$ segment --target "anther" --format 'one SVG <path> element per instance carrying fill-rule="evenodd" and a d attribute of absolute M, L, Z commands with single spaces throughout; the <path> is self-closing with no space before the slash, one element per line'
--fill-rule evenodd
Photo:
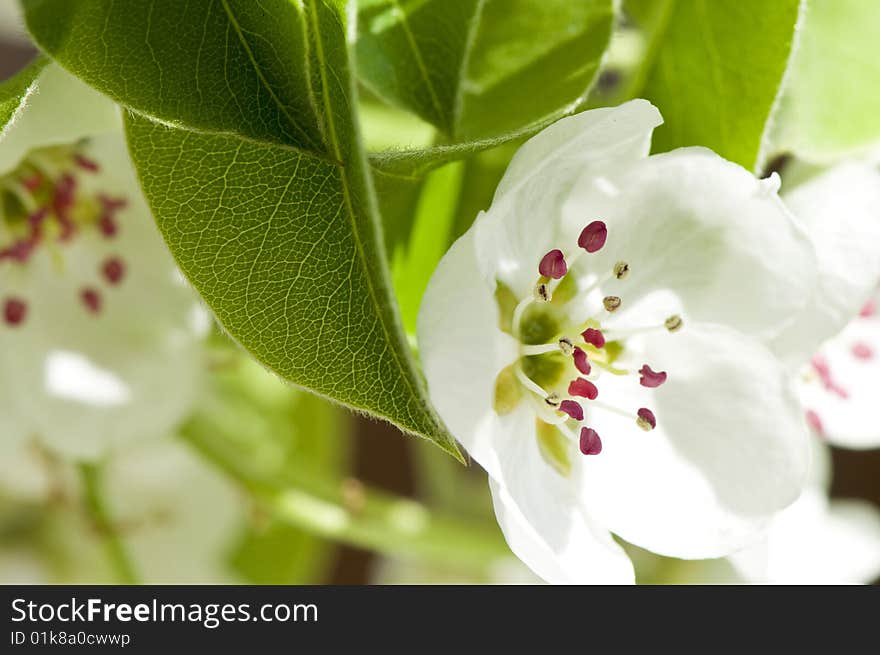
<path fill-rule="evenodd" d="M 583 427 L 580 433 L 579 444 L 579 448 L 582 454 L 587 455 L 598 455 L 602 450 L 602 443 L 598 434 L 593 428 Z"/>
<path fill-rule="evenodd" d="M 98 172 L 99 168 L 98 164 L 92 160 L 80 154 L 76 154 L 74 157 L 74 161 L 78 167 L 89 172 L 93 173 Z"/>
<path fill-rule="evenodd" d="M 640 376 L 641 374 L 640 384 L 645 387 L 650 388 L 656 388 L 663 384 L 667 379 L 667 373 L 653 371 L 649 365 L 645 364 L 639 371 Z"/>
<path fill-rule="evenodd" d="M 562 336 L 558 341 L 559 348 L 563 355 L 567 356 L 572 355 L 575 349 L 572 341 L 567 337 Z"/>
<path fill-rule="evenodd" d="M 111 257 L 104 262 L 102 266 L 102 273 L 106 280 L 112 285 L 118 284 L 124 276 L 125 272 L 125 266 L 121 259 L 115 257 Z"/>
<path fill-rule="evenodd" d="M 87 310 L 94 314 L 99 313 L 101 308 L 101 295 L 94 289 L 89 287 L 82 290 L 80 294 L 81 299 Z"/>
<path fill-rule="evenodd" d="M 563 254 L 559 249 L 555 249 L 548 252 L 540 261 L 538 269 L 541 276 L 553 279 L 561 279 L 567 272 L 567 265 Z"/>
<path fill-rule="evenodd" d="M 652 411 L 646 408 L 640 408 L 637 412 L 637 425 L 642 429 L 646 431 L 652 431 L 656 426 L 656 418 Z"/>
<path fill-rule="evenodd" d="M 806 410 L 805 417 L 808 425 L 818 436 L 823 437 L 825 436 L 824 426 L 818 414 L 813 410 Z"/>
<path fill-rule="evenodd" d="M 682 318 L 678 315 L 672 315 L 665 320 L 664 324 L 666 328 L 669 332 L 675 332 L 681 329 L 683 322 Z"/>
<path fill-rule="evenodd" d="M 606 296 L 603 300 L 603 305 L 606 310 L 610 313 L 615 311 L 621 306 L 622 302 L 621 298 L 616 296 Z"/>
<path fill-rule="evenodd" d="M 118 231 L 118 226 L 114 218 L 108 214 L 104 214 L 99 218 L 98 225 L 99 229 L 104 236 L 108 238 L 114 237 Z"/>
<path fill-rule="evenodd" d="M 623 280 L 629 275 L 630 269 L 628 264 L 623 261 L 618 261 L 614 266 L 613 272 L 615 277 L 619 280 Z"/>
<path fill-rule="evenodd" d="M 27 313 L 27 305 L 25 301 L 19 298 L 11 297 L 5 300 L 3 308 L 3 312 L 4 322 L 10 326 L 17 326 L 23 323 Z"/>
<path fill-rule="evenodd" d="M 534 290 L 534 296 L 537 301 L 545 303 L 549 302 L 552 298 L 548 287 L 546 282 L 539 281 L 536 286 Z"/>
<path fill-rule="evenodd" d="M 857 342 L 852 347 L 852 354 L 857 358 L 863 360 L 869 360 L 873 358 L 874 352 L 872 348 L 867 344 L 863 342 Z"/>
<path fill-rule="evenodd" d="M 600 330 L 593 328 L 589 328 L 580 333 L 585 342 L 593 346 L 598 349 L 602 349 L 605 345 L 606 341 L 604 335 Z"/>
<path fill-rule="evenodd" d="M 605 244 L 607 237 L 607 228 L 604 222 L 600 221 L 593 221 L 583 229 L 578 239 L 578 245 L 589 253 L 593 253 L 601 249 Z"/>
<path fill-rule="evenodd" d="M 552 407 L 557 407 L 560 405 L 560 401 L 559 396 L 555 393 L 551 393 L 545 397 L 545 403 Z"/>
<path fill-rule="evenodd" d="M 860 311 L 860 317 L 865 318 L 869 318 L 874 316 L 876 312 L 876 304 L 872 299 L 865 303 L 865 304 Z"/>
<path fill-rule="evenodd" d="M 584 397 L 590 400 L 595 400 L 598 396 L 598 390 L 595 384 L 583 378 L 578 378 L 569 383 L 568 389 L 568 394 L 572 396 Z"/>
<path fill-rule="evenodd" d="M 584 419 L 584 414 L 582 406 L 574 400 L 563 400 L 560 404 L 558 408 L 559 411 L 563 412 L 575 420 L 580 421 Z"/>
<path fill-rule="evenodd" d="M 580 347 L 574 347 L 573 357 L 575 366 L 583 375 L 589 375 L 591 371 L 591 365 L 588 360 L 587 354 Z"/>

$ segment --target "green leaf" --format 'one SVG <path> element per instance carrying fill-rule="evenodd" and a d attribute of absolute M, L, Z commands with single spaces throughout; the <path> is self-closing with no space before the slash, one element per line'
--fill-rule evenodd
<path fill-rule="evenodd" d="M 877 40 L 880 33 L 880 3 L 861 0 L 810 0 L 778 114 L 774 118 L 773 142 L 778 151 L 790 151 L 803 158 L 822 163 L 877 145 L 880 140 L 880 64 L 877 57 Z"/>
<path fill-rule="evenodd" d="M 41 45 L 76 73 L 135 110 L 125 120 L 130 152 L 157 223 L 179 265 L 232 337 L 264 364 L 290 381 L 347 405 L 387 419 L 404 430 L 425 437 L 460 458 L 456 444 L 431 406 L 396 315 L 370 176 L 357 130 L 355 93 L 348 60 L 346 4 L 341 0 L 265 0 L 259 3 L 235 0 L 183 4 L 166 0 L 114 3 L 103 0 L 26 0 L 27 21 Z"/>
<path fill-rule="evenodd" d="M 7 127 L 13 120 L 19 110 L 25 103 L 28 96 L 32 91 L 39 76 L 48 60 L 43 57 L 39 57 L 13 77 L 0 82 L 0 139 L 5 134 Z"/>
<path fill-rule="evenodd" d="M 308 46 L 306 16 L 299 4 L 286 0 L 181 2 L 177 0 L 22 0 L 27 26 L 40 47 L 68 69 L 121 104 L 174 125 L 212 132 L 230 132 L 251 138 L 298 146 L 327 154 L 331 147 L 320 130 L 320 106 L 303 66 L 316 54 Z M 300 62 L 299 74 L 290 74 L 295 62 Z"/>
<path fill-rule="evenodd" d="M 650 65 L 642 95 L 658 106 L 666 122 L 653 133 L 654 151 L 665 151 L 681 146 L 702 145 L 752 170 L 759 160 L 768 120 L 780 89 L 790 53 L 801 6 L 801 0 L 716 2 L 708 0 L 671 1 L 662 3 L 640 0 L 626 5 L 635 17 L 650 16 L 655 38 L 656 47 L 649 47 Z"/>
<path fill-rule="evenodd" d="M 462 148 L 445 151 L 451 158 L 491 146 L 494 140 L 572 112 L 587 95 L 610 37 L 613 20 L 612 0 L 430 0 L 369 0 L 361 3 L 357 48 L 359 74 L 365 83 L 379 95 L 410 110 L 437 126 L 454 142 L 479 142 Z"/>

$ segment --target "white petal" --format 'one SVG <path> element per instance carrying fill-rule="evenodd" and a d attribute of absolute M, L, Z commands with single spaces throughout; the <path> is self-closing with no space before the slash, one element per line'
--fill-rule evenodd
<path fill-rule="evenodd" d="M 868 318 L 857 318 L 850 323 L 841 334 L 826 342 L 814 359 L 817 364 L 827 369 L 827 378 L 824 382 L 812 365 L 805 365 L 797 379 L 797 387 L 804 409 L 812 414 L 819 421 L 819 434 L 832 444 L 847 448 L 867 449 L 880 447 L 880 422 L 877 415 L 878 385 L 880 378 L 880 317 L 876 316 Z"/>
<path fill-rule="evenodd" d="M 600 275 L 610 271 L 617 261 L 628 262 L 631 274 L 623 281 L 612 279 L 600 287 L 603 294 L 620 296 L 626 304 L 652 291 L 665 290 L 678 296 L 686 320 L 726 324 L 752 336 L 776 335 L 807 304 L 816 278 L 816 255 L 804 230 L 797 224 L 776 194 L 777 179 L 757 180 L 746 170 L 703 148 L 684 148 L 605 171 L 601 177 L 590 171 L 582 177 L 564 208 L 565 244 L 574 243 L 580 230 L 590 221 L 601 218 L 609 228 L 606 246 L 594 255 L 581 255 L 578 265 Z"/>
<path fill-rule="evenodd" d="M 546 462 L 540 453 L 536 434 L 534 413 L 526 406 L 506 418 L 505 424 L 495 431 L 494 438 L 500 462 L 500 476 L 490 480 L 496 516 L 512 551 L 537 574 L 550 583 L 633 583 L 633 573 L 629 559 L 603 526 L 592 519 L 584 508 L 571 479 L 562 476 Z M 572 458 L 578 450 L 572 443 Z"/>
<path fill-rule="evenodd" d="M 870 583 L 880 575 L 880 512 L 869 502 L 853 500 L 828 500 L 824 493 L 817 490 L 805 491 L 797 502 L 772 522 L 764 548 L 766 556 L 766 569 L 756 565 L 756 559 L 750 549 L 729 558 L 742 574 L 752 582 L 767 582 L 781 584 L 837 584 Z"/>
<path fill-rule="evenodd" d="M 541 257 L 550 249 L 575 244 L 566 244 L 560 237 L 559 229 L 561 208 L 575 181 L 587 170 L 596 170 L 612 165 L 624 165 L 647 156 L 652 130 L 663 121 L 657 109 L 644 100 L 633 100 L 618 107 L 591 110 L 560 120 L 528 141 L 517 151 L 496 191 L 492 204 L 480 226 L 477 247 L 486 273 L 489 277 L 502 279 L 521 297 L 530 292 L 537 276 L 537 267 Z"/>
<path fill-rule="evenodd" d="M 27 103 L 20 111 L 14 121 L 2 134 L 0 153 L 0 176 L 13 168 L 32 150 L 53 145 L 73 144 L 86 137 L 121 130 L 121 121 L 118 108 L 111 100 L 89 87 L 54 63 L 50 63 L 44 69 L 27 99 Z"/>
<path fill-rule="evenodd" d="M 867 166 L 856 164 L 843 164 L 804 184 L 784 196 L 785 203 L 809 231 L 819 258 L 820 275 L 812 300 L 798 319 L 773 341 L 773 350 L 795 366 L 804 363 L 823 341 L 833 336 L 855 317 L 880 280 L 880 173 Z"/>
<path fill-rule="evenodd" d="M 494 397 L 495 381 L 500 370 L 516 359 L 515 345 L 498 327 L 498 309 L 493 295 L 494 283 L 485 281 L 479 268 L 474 240 L 474 231 L 470 230 L 453 244 L 438 266 L 423 297 L 418 318 L 417 331 L 421 358 L 432 402 L 452 433 L 490 474 L 498 475 L 496 454 L 491 440 L 493 429 L 498 419 L 494 411 Z"/>
<path fill-rule="evenodd" d="M 620 365 L 638 367 L 645 362 L 668 373 L 667 383 L 653 390 L 641 387 L 635 377 L 602 376 L 598 382 L 599 400 L 633 413 L 632 419 L 588 406 L 586 421 L 598 431 L 605 445 L 600 455 L 584 458 L 581 484 L 584 503 L 601 523 L 627 541 L 658 553 L 683 558 L 720 557 L 753 541 L 768 518 L 794 501 L 804 484 L 809 457 L 807 435 L 799 404 L 790 392 L 784 367 L 758 342 L 722 326 L 687 324 L 680 333 L 651 335 L 644 338 L 645 360 L 636 359 L 638 353 L 624 354 Z M 655 412 L 657 429 L 647 433 L 637 427 L 633 416 L 640 406 Z"/>
<path fill-rule="evenodd" d="M 621 547 L 613 541 L 607 531 L 581 517 L 572 517 L 573 530 L 568 541 L 556 550 L 526 521 L 508 492 L 490 478 L 490 486 L 497 520 L 511 549 L 532 571 L 551 584 L 633 584 L 635 580 L 632 565 Z M 568 506 L 566 510 L 574 515 L 580 512 L 577 506 Z"/>

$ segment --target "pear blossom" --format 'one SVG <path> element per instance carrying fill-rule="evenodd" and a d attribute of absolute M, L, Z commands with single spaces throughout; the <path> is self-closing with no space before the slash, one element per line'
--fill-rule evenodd
<path fill-rule="evenodd" d="M 797 499 L 809 468 L 808 430 L 786 368 L 769 347 L 816 299 L 818 259 L 808 234 L 778 198 L 779 176 L 757 181 L 749 172 L 701 147 L 648 156 L 651 131 L 662 122 L 657 109 L 637 99 L 615 108 L 594 109 L 559 121 L 523 145 L 513 159 L 489 207 L 441 260 L 424 297 L 418 321 L 418 341 L 431 399 L 452 432 L 488 474 L 497 518 L 513 553 L 548 582 L 633 582 L 632 564 L 612 535 L 654 552 L 681 558 L 720 558 L 753 542 L 771 517 Z M 811 350 L 790 352 L 806 361 Z"/>
<path fill-rule="evenodd" d="M 21 443 L 35 438 L 60 453 L 77 458 L 96 458 L 118 444 L 166 434 L 185 414 L 194 397 L 201 366 L 199 343 L 210 324 L 191 291 L 183 282 L 152 221 L 125 150 L 118 107 L 53 64 L 48 65 L 30 91 L 26 103 L 0 137 L 0 414 L 3 425 L 0 448 L 16 450 Z"/>
<path fill-rule="evenodd" d="M 879 399 L 877 381 L 880 370 L 880 215 L 880 174 L 873 166 L 853 161 L 838 165 L 795 187 L 783 196 L 785 203 L 811 233 L 820 262 L 820 278 L 817 298 L 796 322 L 772 342 L 772 347 L 796 369 L 796 387 L 809 423 L 815 433 L 837 446 L 859 449 L 880 447 L 880 428 L 876 420 L 876 405 Z M 806 350 L 812 355 L 805 359 L 797 356 Z"/>

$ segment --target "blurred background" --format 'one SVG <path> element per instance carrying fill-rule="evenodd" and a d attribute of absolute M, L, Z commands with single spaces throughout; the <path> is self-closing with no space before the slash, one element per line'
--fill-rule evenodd
<path fill-rule="evenodd" d="M 433 447 L 402 435 L 392 426 L 357 416 L 283 384 L 249 360 L 213 327 L 199 343 L 196 398 L 164 442 L 138 445 L 95 463 L 73 465 L 38 440 L 29 440 L 18 452 L 2 453 L 0 496 L 0 582 L 169 582 L 332 583 L 531 582 L 534 578 L 509 554 L 496 526 L 484 474 L 476 465 L 461 467 Z M 463 231 L 480 208 L 485 208 L 515 147 L 503 147 L 435 172 L 428 187 L 413 191 L 409 197 L 381 195 L 389 221 L 403 220 L 409 211 L 430 211 L 430 193 L 445 193 L 454 185 L 462 200 L 449 224 L 448 242 Z M 832 497 L 865 499 L 880 509 L 880 451 L 833 450 Z M 365 90 L 362 114 L 371 148 L 431 143 L 432 128 L 377 102 Z M 727 570 L 653 557 L 633 550 L 641 582 L 723 582 L 737 579 Z M 36 54 L 16 23 L 8 0 L 0 0 L 0 79 L 6 79 L 26 65 Z M 613 99 L 626 65 L 628 31 L 622 30 L 620 52 L 609 60 L 594 93 L 596 101 Z M 419 289 L 408 294 L 404 277 L 398 279 L 404 323 L 412 324 L 418 307 Z M 469 543 L 468 562 L 445 551 L 443 543 Z M 406 253 L 392 246 L 394 272 L 405 271 Z M 15 371 L 7 370 L 0 383 L 15 385 Z M 49 405 L 33 411 L 51 412 Z"/>

